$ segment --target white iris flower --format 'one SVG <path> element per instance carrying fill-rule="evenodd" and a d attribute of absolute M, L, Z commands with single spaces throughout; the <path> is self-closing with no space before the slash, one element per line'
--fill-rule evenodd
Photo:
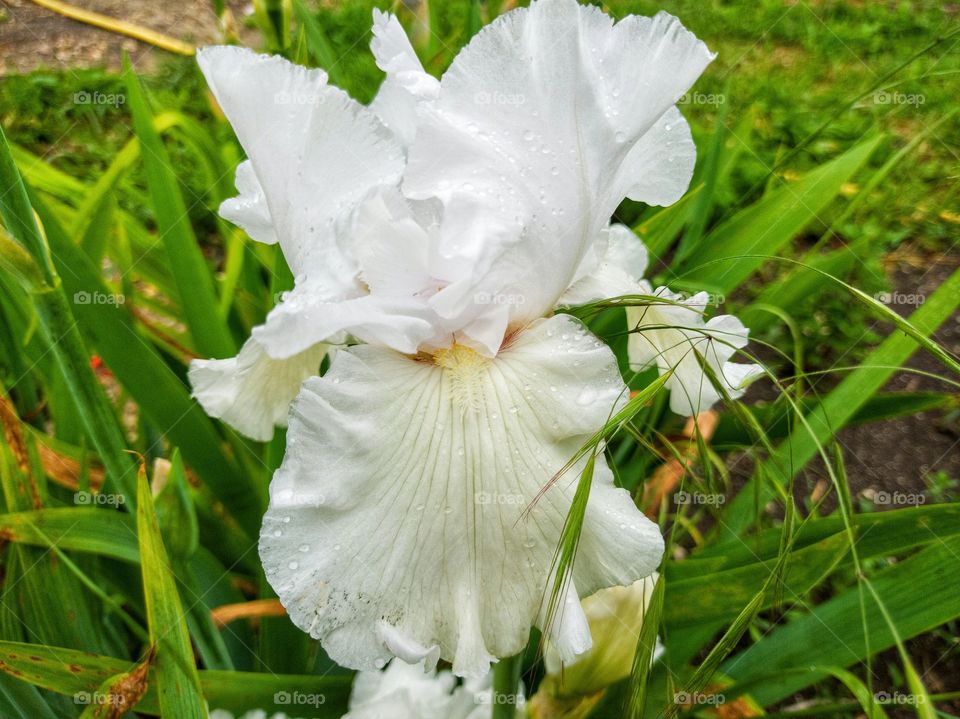
<path fill-rule="evenodd" d="M 459 719 L 487 719 L 490 715 L 493 695 L 491 674 L 459 683 L 451 672 L 427 668 L 422 661 L 416 664 L 408 664 L 395 658 L 384 671 L 360 672 L 355 676 L 349 704 L 350 711 L 342 719 Z M 517 718 L 524 716 L 525 699 L 521 693 L 514 697 Z"/>
<path fill-rule="evenodd" d="M 289 420 L 286 458 L 272 481 L 259 549 L 268 577 L 295 624 L 312 634 L 341 665 L 370 671 L 396 656 L 410 662 L 448 660 L 457 676 L 484 677 L 492 662 L 523 650 L 532 624 L 543 623 L 541 603 L 576 482 L 559 481 L 524 512 L 555 474 L 627 399 L 613 352 L 557 306 L 633 292 L 647 260 L 641 243 L 628 229 L 607 224 L 625 196 L 654 206 L 674 203 L 688 187 L 696 155 L 689 128 L 675 105 L 714 56 L 669 14 L 613 21 L 598 9 L 569 0 L 540 0 L 497 19 L 471 40 L 439 82 L 426 74 L 395 17 L 375 12 L 373 52 L 388 77 L 370 108 L 328 84 L 326 74 L 229 46 L 202 50 L 198 62 L 249 158 L 237 171 L 238 196 L 220 210 L 257 240 L 279 243 L 297 281 L 234 359 L 196 362 L 191 371 L 195 394 L 207 410 L 258 440 Z M 592 640 L 578 596 L 650 576 L 661 559 L 663 540 L 601 460 L 596 467 L 577 557 L 558 621 L 547 627 L 554 650 L 566 661 L 589 648 Z M 324 377 L 317 376 L 320 358 L 330 344 L 342 344 Z"/>
<path fill-rule="evenodd" d="M 704 313 L 709 303 L 709 294 L 702 292 L 686 299 L 662 286 L 652 294 L 662 302 L 651 301 L 649 305 L 628 307 L 626 311 L 628 328 L 632 331 L 628 339 L 628 352 L 631 368 L 639 371 L 655 365 L 661 374 L 672 371 L 665 384 L 670 390 L 670 407 L 675 413 L 691 416 L 707 410 L 721 398 L 721 392 L 714 383 L 718 383 L 731 399 L 741 396 L 750 382 L 764 372 L 760 365 L 729 362 L 736 351 L 746 346 L 748 339 L 748 329 L 733 315 L 720 315 L 705 321 Z M 650 285 L 644 285 L 639 293 L 650 294 Z M 703 370 L 704 363 L 710 368 L 714 381 Z"/>

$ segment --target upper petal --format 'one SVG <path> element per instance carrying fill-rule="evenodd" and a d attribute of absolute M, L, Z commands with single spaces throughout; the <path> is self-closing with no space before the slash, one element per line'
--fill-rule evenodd
<path fill-rule="evenodd" d="M 619 224 L 613 224 L 604 233 L 605 245 L 599 262 L 591 273 L 574 283 L 559 299 L 558 305 L 576 305 L 603 299 L 632 294 L 641 294 L 646 288 L 640 283 L 648 265 L 648 254 L 644 243 L 626 226 Z"/>
<path fill-rule="evenodd" d="M 558 316 L 536 322 L 514 336 L 495 358 L 489 359 L 461 346 L 437 354 L 435 360 L 418 360 L 366 345 L 339 352 L 326 376 L 307 381 L 292 408 L 287 454 L 271 485 L 271 499 L 261 536 L 261 554 L 268 577 L 295 623 L 321 640 L 333 659 L 349 667 L 370 668 L 392 656 L 390 645 L 436 647 L 458 675 L 482 676 L 494 659 L 520 652 L 539 616 L 555 549 L 575 490 L 577 467 L 555 484 L 524 513 L 550 479 L 622 403 L 625 390 L 612 353 L 569 316 Z M 610 470 L 598 460 L 571 586 L 587 593 L 606 585 L 628 584 L 654 571 L 664 547 L 657 527 L 642 516 L 625 490 L 615 488 Z M 590 643 L 577 627 L 586 623 L 575 600 L 561 620 L 575 629 L 556 631 L 563 651 L 583 651 Z"/>
<path fill-rule="evenodd" d="M 263 193 L 275 233 L 295 274 L 308 271 L 333 289 L 352 290 L 356 269 L 347 251 L 339 246 L 333 228 L 334 222 L 378 185 L 398 183 L 404 164 L 402 148 L 372 112 L 327 83 L 326 73 L 297 66 L 280 57 L 259 55 L 242 48 L 224 46 L 203 48 L 197 54 L 198 62 L 212 90 L 248 156 L 257 181 Z"/>
<path fill-rule="evenodd" d="M 511 308 L 512 320 L 530 319 L 548 312 L 571 284 L 593 270 L 583 259 L 600 256 L 596 243 L 616 206 L 626 195 L 655 204 L 674 202 L 688 185 L 693 165 L 693 146 L 686 126 L 673 106 L 713 57 L 705 46 L 668 14 L 651 18 L 631 16 L 615 24 L 597 8 L 582 6 L 574 0 L 543 0 L 502 16 L 482 30 L 458 56 L 442 79 L 440 97 L 434 107 L 425 107 L 404 180 L 405 191 L 415 197 L 438 196 L 445 202 L 442 251 L 471 257 L 475 268 L 473 282 L 493 293 L 525 293 L 526 301 Z M 446 314 L 474 312 L 471 290 L 452 286 Z"/>
<path fill-rule="evenodd" d="M 236 197 L 222 201 L 219 211 L 223 218 L 241 227 L 252 239 L 269 244 L 279 242 L 263 189 L 249 160 L 245 160 L 238 165 L 235 176 L 235 186 L 240 194 Z"/>
<path fill-rule="evenodd" d="M 436 336 L 437 330 L 433 313 L 419 299 L 392 296 L 366 295 L 344 299 L 326 296 L 321 282 L 315 282 L 312 277 L 297 283 L 292 291 L 285 293 L 283 301 L 271 311 L 263 325 L 253 329 L 253 336 L 272 358 L 285 359 L 300 353 L 318 342 L 339 343 L 348 334 L 362 341 L 410 354 L 416 353 L 423 343 Z"/>
<path fill-rule="evenodd" d="M 387 75 L 370 108 L 378 115 L 387 127 L 393 131 L 404 147 L 409 146 L 415 137 L 417 126 L 417 107 L 420 102 L 434 100 L 439 92 L 439 82 L 425 71 L 396 16 L 373 9 L 373 36 L 371 48 L 378 65 Z"/>

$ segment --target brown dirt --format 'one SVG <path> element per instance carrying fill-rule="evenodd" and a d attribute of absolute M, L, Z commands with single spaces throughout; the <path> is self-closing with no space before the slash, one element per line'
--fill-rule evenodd
<path fill-rule="evenodd" d="M 841 430 L 839 436 L 853 493 L 885 491 L 889 493 L 921 493 L 927 488 L 926 477 L 937 472 L 943 472 L 955 479 L 960 479 L 960 422 L 956 417 L 937 411 Z M 960 255 L 954 252 L 951 256 L 893 259 L 890 269 L 895 295 L 929 297 L 960 265 Z M 958 392 L 939 378 L 951 378 L 951 372 L 927 352 L 920 350 L 904 366 L 910 369 L 931 373 L 936 377 L 923 376 L 907 371 L 896 373 L 884 389 L 890 392 Z M 939 344 L 955 354 L 960 354 L 960 312 L 955 312 L 933 336 Z M 909 315 L 916 306 L 902 302 L 888 305 L 903 316 Z"/>
<path fill-rule="evenodd" d="M 139 41 L 66 18 L 27 0 L 0 0 L 0 75 L 28 72 L 39 67 L 65 68 L 98 67 L 120 70 L 123 50 L 128 52 L 133 65 L 142 71 L 152 69 L 157 58 L 164 52 Z M 73 6 L 133 23 L 190 43 L 205 44 L 221 41 L 220 25 L 209 0 L 175 0 L 171 2 L 147 2 L 143 0 L 69 0 Z M 241 10 L 234 7 L 235 14 Z"/>

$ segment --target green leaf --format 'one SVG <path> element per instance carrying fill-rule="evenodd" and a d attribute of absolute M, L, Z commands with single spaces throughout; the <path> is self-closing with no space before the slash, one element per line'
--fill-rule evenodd
<path fill-rule="evenodd" d="M 203 478 L 252 537 L 257 531 L 264 501 L 263 493 L 248 475 L 241 472 L 223 451 L 223 441 L 212 421 L 190 396 L 187 388 L 153 346 L 144 338 L 129 308 L 137 298 L 127 298 L 114 292 L 103 282 L 95 265 L 67 236 L 63 229 L 44 204 L 36 197 L 37 212 L 43 222 L 54 256 L 55 265 L 62 274 L 65 293 L 74 299 L 74 313 L 83 331 L 91 340 L 104 361 L 158 431 L 166 435 L 183 453 L 187 461 Z M 93 297 L 114 297 L 117 301 L 108 303 L 88 301 Z"/>
<path fill-rule="evenodd" d="M 170 461 L 170 468 L 163 485 L 159 490 L 154 502 L 165 545 L 174 559 L 183 560 L 189 559 L 197 550 L 199 533 L 195 508 L 189 493 L 185 470 L 179 451 L 175 450 Z"/>
<path fill-rule="evenodd" d="M 107 169 L 85 196 L 77 211 L 74 221 L 73 232 L 76 242 L 93 262 L 98 263 L 105 249 L 106 238 L 113 220 L 113 209 L 116 203 L 115 198 L 118 184 L 139 157 L 139 142 L 132 138 L 115 157 Z"/>
<path fill-rule="evenodd" d="M 32 719 L 58 719 L 57 715 L 35 687 L 5 674 L 0 676 L 0 716 L 9 717 L 20 717 Z"/>
<path fill-rule="evenodd" d="M 517 712 L 517 694 L 523 662 L 523 652 L 515 656 L 502 658 L 493 666 L 492 706 L 492 719 L 515 719 Z"/>
<path fill-rule="evenodd" d="M 0 514 L 0 537 L 8 541 L 46 547 L 52 542 L 62 549 L 95 554 L 133 563 L 139 563 L 139 550 L 135 533 L 135 524 L 131 515 L 110 509 L 89 507 L 55 507 L 37 510 Z M 92 495 L 78 493 L 77 497 L 91 497 Z"/>
<path fill-rule="evenodd" d="M 774 630 L 729 660 L 723 669 L 764 706 L 777 702 L 824 678 L 828 673 L 811 667 L 826 663 L 844 667 L 864 660 L 866 656 L 859 590 L 854 587 L 815 607 L 806 615 Z M 902 639 L 907 639 L 946 623 L 960 615 L 960 596 L 952 579 L 960 570 L 960 537 L 954 536 L 932 544 L 921 552 L 875 575 L 871 583 L 881 597 Z M 895 644 L 895 636 L 874 602 L 866 608 L 871 652 L 881 652 Z M 783 672 L 799 668 L 806 671 L 789 674 Z"/>
<path fill-rule="evenodd" d="M 0 227 L 0 268 L 6 272 L 25 290 L 30 293 L 50 291 L 50 287 L 47 283 L 39 266 L 25 249 L 10 236 L 6 229 Z"/>
<path fill-rule="evenodd" d="M 801 263 L 836 276 L 843 276 L 857 263 L 861 262 L 865 252 L 869 253 L 869 237 L 862 239 L 828 253 L 823 252 L 823 244 L 835 235 L 836 231 L 887 178 L 896 166 L 927 139 L 938 128 L 953 116 L 956 111 L 950 111 L 936 122 L 914 134 L 908 143 L 889 158 L 870 178 L 857 193 L 814 246 L 803 257 Z M 789 311 L 797 304 L 825 284 L 825 279 L 819 272 L 812 272 L 802 266 L 789 273 L 787 277 L 766 287 L 757 298 L 755 304 L 775 306 Z M 759 331 L 770 325 L 775 318 L 770 314 L 753 310 L 749 306 L 741 315 L 741 319 L 754 331 Z"/>
<path fill-rule="evenodd" d="M 937 541 L 941 538 L 960 534 L 960 503 L 924 505 L 879 512 L 860 513 L 853 516 L 852 521 L 857 540 L 857 550 L 861 558 L 894 555 Z M 668 576 L 674 580 L 691 579 L 710 572 L 742 566 L 774 558 L 778 555 L 781 530 L 774 526 L 746 540 L 736 537 L 714 543 L 681 562 L 667 563 Z M 844 531 L 843 517 L 835 515 L 803 523 L 798 529 L 794 544 L 794 551 L 798 551 Z"/>
<path fill-rule="evenodd" d="M 46 284 L 56 290 L 34 295 L 36 310 L 52 353 L 82 421 L 86 432 L 106 467 L 110 483 L 116 491 L 124 491 L 132 500 L 131 461 L 125 454 L 125 442 L 115 414 L 89 365 L 88 356 L 53 264 L 48 246 L 37 224 L 21 177 L 14 163 L 3 133 L 0 128 L 0 176 L 7 191 L 0 193 L 0 213 L 11 235 L 27 249 L 40 269 Z"/>
<path fill-rule="evenodd" d="M 694 250 L 701 240 L 716 199 L 716 190 L 721 160 L 727 135 L 726 120 L 729 104 L 725 102 L 720 105 L 714 124 L 714 132 L 699 174 L 702 176 L 703 190 L 696 195 L 691 209 L 689 224 L 677 248 L 676 262 L 680 262 Z"/>
<path fill-rule="evenodd" d="M 255 708 L 277 709 L 277 693 L 286 694 L 292 705 L 295 693 L 299 693 L 300 706 L 309 706 L 309 713 L 319 719 L 338 719 L 345 713 L 352 682 L 352 676 L 279 675 L 275 674 L 205 670 L 199 672 L 200 683 L 211 708 L 243 713 Z M 66 648 L 0 640 L 0 670 L 24 682 L 68 696 L 81 692 L 94 692 L 111 677 L 129 672 L 136 666 L 136 662 Z M 158 668 L 155 664 L 150 671 L 147 692 L 136 707 L 138 713 L 160 715 L 162 705 L 158 691 Z M 164 712 L 164 716 L 179 718 L 184 715 Z"/>
<path fill-rule="evenodd" d="M 657 641 L 657 634 L 664 605 L 666 581 L 665 576 L 659 576 L 650 599 L 650 606 L 645 608 L 644 619 L 638 639 L 636 651 L 629 681 L 632 688 L 629 701 L 628 714 L 629 719 L 643 719 L 646 700 L 647 684 Z"/>
<path fill-rule="evenodd" d="M 813 170 L 796 182 L 785 185 L 771 192 L 712 231 L 692 252 L 680 268 L 682 284 L 706 288 L 727 295 L 763 264 L 759 255 L 774 255 L 822 212 L 869 157 L 882 139 L 882 135 L 876 135 L 855 146 L 837 158 Z"/>
<path fill-rule="evenodd" d="M 945 392 L 881 392 L 868 399 L 850 418 L 848 425 L 853 426 L 902 417 L 933 410 L 948 410 L 958 405 L 957 399 L 953 394 Z M 754 414 L 765 435 L 772 440 L 786 438 L 789 434 L 795 409 L 782 403 L 752 407 L 750 411 Z M 731 413 L 722 414 L 711 442 L 713 446 L 726 449 L 741 446 L 752 446 L 756 440 Z M 815 403 L 812 399 L 800 403 L 806 413 L 815 407 Z"/>
<path fill-rule="evenodd" d="M 304 32 L 308 53 L 317 65 L 328 73 L 330 82 L 338 86 L 342 85 L 342 76 L 339 64 L 339 59 L 322 25 L 310 9 L 306 6 L 302 0 L 293 0 L 294 13 Z"/>
<path fill-rule="evenodd" d="M 164 716 L 203 719 L 207 716 L 200 684 L 175 578 L 163 544 L 145 471 L 142 467 L 138 479 L 137 531 L 139 542 L 144 593 L 150 638 L 156 649 L 156 675 L 161 712 Z"/>
<path fill-rule="evenodd" d="M 677 202 L 664 208 L 658 208 L 654 214 L 643 219 L 633 227 L 633 231 L 642 239 L 650 254 L 651 263 L 661 258 L 669 249 L 672 242 L 681 231 L 689 219 L 694 204 L 704 189 L 703 185 L 699 185 L 688 192 Z"/>
<path fill-rule="evenodd" d="M 236 346 L 226 325 L 218 313 L 210 311 L 218 305 L 211 275 L 201 252 L 189 220 L 189 216 L 166 150 L 154 126 L 154 121 L 139 79 L 131 68 L 129 60 L 125 58 L 124 71 L 127 77 L 127 92 L 146 173 L 160 238 L 165 246 L 168 261 L 174 277 L 185 318 L 195 345 L 199 352 L 210 357 L 224 358 L 236 354 Z"/>
<path fill-rule="evenodd" d="M 481 9 L 481 0 L 470 0 L 465 26 L 466 36 L 467 41 L 483 28 L 483 24 Z"/>

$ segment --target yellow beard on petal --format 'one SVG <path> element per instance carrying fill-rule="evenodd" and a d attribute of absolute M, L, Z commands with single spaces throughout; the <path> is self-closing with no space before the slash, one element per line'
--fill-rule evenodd
<path fill-rule="evenodd" d="M 438 350 L 434 355 L 434 363 L 444 370 L 450 381 L 453 396 L 462 410 L 480 408 L 484 382 L 491 360 L 483 356 L 468 346 L 455 343 L 451 347 Z"/>

